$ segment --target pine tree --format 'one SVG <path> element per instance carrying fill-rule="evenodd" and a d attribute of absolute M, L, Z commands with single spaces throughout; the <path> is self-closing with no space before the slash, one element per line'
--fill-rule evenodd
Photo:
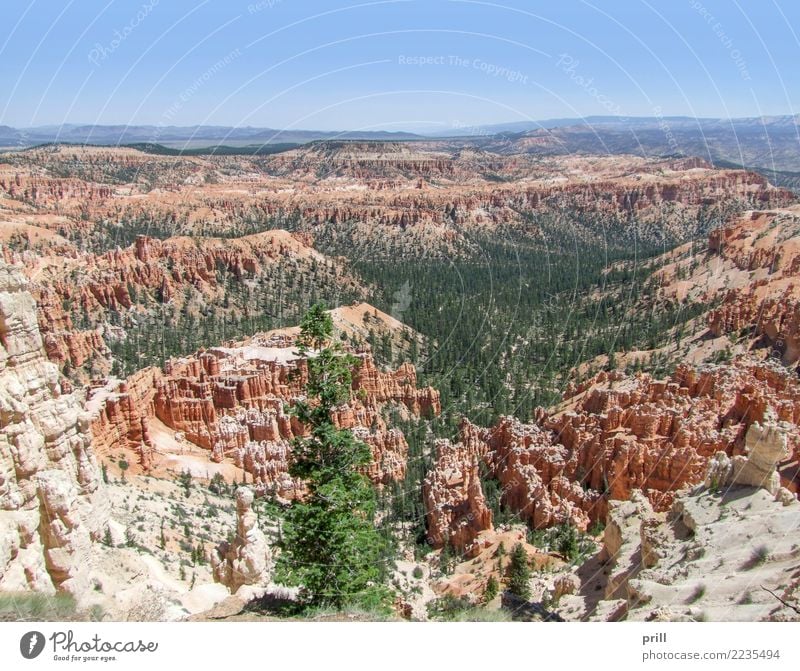
<path fill-rule="evenodd" d="M 187 498 L 190 496 L 190 492 L 192 483 L 192 475 L 191 470 L 187 469 L 182 471 L 179 477 L 179 484 L 183 487 L 184 491 L 184 497 Z"/>
<path fill-rule="evenodd" d="M 382 584 L 386 578 L 385 560 L 387 552 L 385 540 L 375 528 L 376 497 L 370 481 L 359 470 L 371 460 L 371 449 L 346 430 L 337 428 L 333 421 L 334 409 L 351 398 L 352 370 L 359 360 L 342 351 L 340 343 L 333 341 L 333 322 L 322 304 L 315 304 L 302 319 L 298 353 L 306 359 L 308 378 L 306 399 L 295 404 L 291 411 L 310 431 L 309 436 L 295 439 L 293 446 L 294 458 L 289 474 L 305 480 L 308 490 L 306 499 L 293 504 L 287 512 L 283 530 L 282 551 L 277 564 L 278 581 L 301 587 L 301 595 L 308 605 L 325 605 L 340 609 L 351 604 L 370 607 L 386 605 L 390 593 Z"/>
<path fill-rule="evenodd" d="M 439 560 L 440 568 L 443 574 L 448 574 L 453 571 L 456 558 L 452 546 L 448 540 L 444 545 L 441 552 Z"/>
<path fill-rule="evenodd" d="M 514 547 L 511 553 L 508 574 L 509 579 L 508 586 L 509 591 L 520 598 L 526 600 L 530 598 L 531 591 L 529 584 L 531 574 L 528 562 L 527 553 L 521 543 L 517 543 Z"/>
<path fill-rule="evenodd" d="M 493 600 L 497 595 L 499 591 L 499 583 L 493 575 L 489 577 L 489 578 L 486 584 L 483 597 L 484 602 L 487 603 Z"/>
<path fill-rule="evenodd" d="M 128 462 L 124 459 L 120 459 L 118 465 L 121 471 L 121 479 L 123 483 L 126 482 L 126 476 L 125 474 L 129 467 Z"/>
<path fill-rule="evenodd" d="M 572 561 L 577 558 L 580 552 L 580 545 L 577 530 L 570 524 L 566 523 L 557 528 L 555 542 L 555 549 L 564 556 L 567 560 Z"/>

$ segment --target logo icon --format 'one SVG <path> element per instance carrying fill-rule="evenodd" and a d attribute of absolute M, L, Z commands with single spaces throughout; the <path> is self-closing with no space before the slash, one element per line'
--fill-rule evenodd
<path fill-rule="evenodd" d="M 23 657 L 27 659 L 34 659 L 43 651 L 45 644 L 45 636 L 41 633 L 34 630 L 23 635 L 20 641 L 20 651 Z"/>

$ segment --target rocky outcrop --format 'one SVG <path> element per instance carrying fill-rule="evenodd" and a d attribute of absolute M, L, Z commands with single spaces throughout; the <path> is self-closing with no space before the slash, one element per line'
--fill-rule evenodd
<path fill-rule="evenodd" d="M 0 447 L 0 589 L 7 591 L 29 590 L 44 591 L 62 590 L 77 595 L 86 590 L 92 569 L 92 542 L 100 539 L 108 523 L 109 511 L 91 442 L 88 417 L 75 396 L 64 391 L 56 365 L 47 360 L 36 319 L 36 305 L 20 270 L 0 263 Z"/>
<path fill-rule="evenodd" d="M 784 501 L 791 502 L 788 490 L 782 489 L 780 476 L 777 470 L 778 464 L 787 460 L 791 455 L 788 446 L 788 436 L 793 426 L 787 422 L 777 422 L 773 411 L 769 408 L 766 413 L 763 426 L 757 422 L 750 425 L 745 437 L 745 454 L 730 458 L 723 452 L 718 452 L 712 460 L 705 481 L 706 486 L 714 491 L 737 485 L 760 487 Z"/>
<path fill-rule="evenodd" d="M 368 291 L 340 260 L 323 256 L 310 246 L 311 236 L 321 234 L 336 241 L 364 235 L 367 248 L 393 250 L 412 255 L 447 255 L 471 247 L 464 230 L 490 231 L 499 226 L 536 239 L 544 232 L 519 213 L 542 213 L 587 243 L 602 239 L 606 224 L 626 229 L 635 217 L 638 237 L 647 241 L 682 240 L 700 233 L 702 223 L 748 207 L 778 207 L 793 201 L 793 194 L 770 186 L 763 177 L 746 171 L 719 170 L 697 159 L 646 159 L 629 156 L 506 156 L 470 148 L 425 143 L 331 143 L 308 146 L 270 157 L 155 157 L 130 150 L 108 151 L 104 148 L 56 149 L 50 152 L 29 151 L 14 157 L 16 165 L 0 165 L 0 189 L 24 201 L 26 216 L 55 247 L 18 245 L 2 254 L 25 263 L 33 283 L 48 357 L 78 372 L 82 381 L 110 372 L 111 356 L 106 346 L 123 341 L 135 327 L 157 319 L 189 328 L 211 314 L 238 319 L 250 316 L 248 305 L 262 311 L 287 299 L 280 277 L 313 278 L 322 295 L 365 296 Z M 300 232 L 263 231 L 263 222 L 284 225 Z M 564 218 L 567 212 L 591 213 L 576 223 Z M 133 241 L 130 230 L 145 233 Z"/>
<path fill-rule="evenodd" d="M 800 246 L 800 207 L 792 206 L 773 210 L 747 212 L 709 233 L 707 251 L 682 257 L 667 255 L 664 267 L 658 273 L 666 298 L 717 304 L 705 315 L 709 333 L 718 337 L 726 335 L 735 341 L 747 340 L 751 349 L 758 349 L 790 366 L 800 360 Z"/>
<path fill-rule="evenodd" d="M 796 580 L 786 580 L 786 574 L 795 570 L 798 554 L 793 532 L 796 528 L 799 503 L 795 498 L 788 505 L 778 502 L 766 489 L 730 483 L 731 488 L 720 493 L 702 487 L 679 493 L 668 512 L 654 513 L 647 498 L 635 491 L 630 501 L 612 503 L 609 510 L 602 551 L 574 574 L 580 579 L 580 589 L 561 598 L 558 612 L 568 620 L 715 621 L 797 620 L 797 613 L 779 602 L 770 592 L 777 594 L 788 603 L 796 602 L 800 585 Z"/>
<path fill-rule="evenodd" d="M 220 544 L 211 558 L 214 580 L 227 586 L 234 594 L 244 585 L 253 586 L 265 586 L 270 580 L 272 559 L 270 549 L 263 531 L 259 528 L 257 516 L 253 509 L 254 494 L 248 487 L 239 487 L 235 493 L 237 521 L 236 534 L 232 541 L 226 541 Z"/>
<path fill-rule="evenodd" d="M 194 356 L 171 360 L 164 369 L 148 368 L 123 381 L 113 380 L 92 386 L 87 406 L 92 416 L 92 429 L 99 453 L 106 453 L 116 446 L 134 450 L 144 470 L 150 466 L 154 449 L 148 423 L 155 418 L 186 440 L 207 450 L 209 459 L 218 462 L 228 459 L 253 476 L 253 483 L 259 495 L 267 492 L 291 500 L 305 491 L 303 485 L 288 475 L 292 439 L 304 434 L 305 429 L 286 408 L 303 395 L 308 377 L 307 362 L 297 354 L 292 335 L 256 335 L 248 341 L 198 352 Z M 358 363 L 353 372 L 352 399 L 336 409 L 333 418 L 338 427 L 350 429 L 372 449 L 373 460 L 363 471 L 379 486 L 404 479 L 408 446 L 401 431 L 387 426 L 383 411 L 391 407 L 406 416 L 433 416 L 440 412 L 439 393 L 431 388 L 417 388 L 415 368 L 405 365 L 393 371 L 378 371 L 367 348 L 357 352 Z"/>
<path fill-rule="evenodd" d="M 228 458 L 252 474 L 258 491 L 269 490 L 285 498 L 293 498 L 303 488 L 288 477 L 289 441 L 305 431 L 293 416 L 286 413 L 285 406 L 302 395 L 307 379 L 307 363 L 296 355 L 293 347 L 273 347 L 284 342 L 254 339 L 248 346 L 229 348 L 216 348 L 169 366 L 164 376 L 155 382 L 154 413 L 166 425 L 184 434 L 187 439 L 209 450 L 211 459 L 218 461 Z M 439 413 L 438 393 L 429 388 L 417 390 L 415 370 L 411 366 L 387 373 L 377 371 L 370 355 L 363 351 L 353 377 L 353 397 L 348 404 L 337 409 L 333 420 L 342 428 L 353 429 L 373 450 L 374 462 L 365 470 L 375 483 L 386 483 L 404 477 L 407 445 L 401 431 L 388 429 L 379 409 L 389 403 L 409 414 Z"/>
<path fill-rule="evenodd" d="M 59 294 L 55 288 L 49 286 L 32 292 L 36 297 L 38 321 L 43 337 L 45 350 L 49 359 L 60 365 L 68 364 L 76 368 L 98 357 L 106 357 L 109 353 L 100 328 L 82 330 L 75 327 L 71 313 L 63 308 L 69 304 L 69 299 Z"/>
<path fill-rule="evenodd" d="M 436 442 L 436 461 L 423 482 L 423 498 L 426 510 L 427 541 L 433 548 L 440 548 L 447 544 L 468 557 L 475 556 L 481 549 L 474 542 L 480 532 L 492 528 L 492 513 L 487 507 L 480 480 L 479 462 L 481 457 L 463 443 L 453 444 L 444 439 Z"/>
<path fill-rule="evenodd" d="M 463 525 L 461 517 L 441 513 L 456 509 L 473 510 L 473 500 L 483 500 L 463 486 L 476 461 L 483 462 L 485 477 L 495 479 L 504 506 L 536 529 L 569 522 L 582 529 L 605 518 L 609 501 L 630 499 L 634 491 L 641 491 L 656 512 L 669 511 L 677 492 L 704 482 L 709 464 L 720 451 L 735 464 L 741 480 L 770 482 L 771 491 L 781 483 L 784 497 L 797 490 L 796 471 L 775 472 L 776 462 L 796 461 L 800 453 L 800 382 L 779 363 L 744 360 L 729 365 L 679 366 L 671 377 L 662 381 L 645 374 L 602 373 L 573 392 L 559 411 L 551 414 L 539 409 L 537 423 L 527 424 L 504 417 L 492 428 L 480 428 L 463 421 L 459 445 L 444 448 L 428 477 L 426 495 L 429 527 L 440 538 L 456 537 L 460 546 L 467 546 L 487 524 L 486 518 L 475 516 L 482 524 Z M 452 477 L 456 486 L 444 486 Z"/>
<path fill-rule="evenodd" d="M 501 493 L 501 503 L 534 528 L 543 528 L 571 521 L 581 529 L 586 529 L 591 520 L 604 513 L 603 503 L 596 492 L 586 491 L 576 476 L 577 468 L 570 460 L 568 452 L 562 445 L 554 444 L 552 434 L 538 425 L 527 425 L 512 418 L 503 418 L 492 429 L 481 429 L 467 422 L 462 425 L 462 439 L 482 454 L 490 475 L 498 481 Z"/>
<path fill-rule="evenodd" d="M 159 369 L 151 367 L 138 372 L 124 381 L 113 379 L 94 383 L 89 386 L 86 408 L 91 417 L 91 432 L 96 453 L 101 456 L 110 454 L 113 448 L 126 448 L 132 450 L 138 457 L 139 462 L 143 469 L 149 468 L 152 459 L 154 447 L 149 430 L 149 419 L 154 416 L 153 400 L 156 392 L 156 382 L 163 376 Z"/>
<path fill-rule="evenodd" d="M 337 261 L 325 257 L 288 232 L 277 230 L 232 239 L 173 237 L 163 240 L 141 235 L 129 246 L 98 254 L 84 252 L 59 255 L 59 263 L 43 263 L 36 273 L 31 290 L 37 301 L 39 322 L 48 356 L 58 364 L 77 370 L 86 364 L 93 365 L 97 375 L 107 373 L 110 368 L 110 353 L 107 343 L 124 341 L 139 322 L 158 311 L 159 318 L 164 319 L 163 305 L 170 305 L 171 326 L 183 310 L 182 319 L 199 318 L 207 305 L 217 305 L 222 312 L 242 314 L 228 303 L 230 285 L 249 285 L 250 300 L 267 303 L 280 299 L 279 277 L 287 273 L 312 275 L 320 287 L 335 287 L 338 295 L 358 295 L 362 289 Z M 29 251 L 23 254 L 7 252 L 8 257 L 18 260 L 25 258 L 32 267 L 41 260 L 37 254 Z M 113 326 L 122 322 L 126 327 Z"/>

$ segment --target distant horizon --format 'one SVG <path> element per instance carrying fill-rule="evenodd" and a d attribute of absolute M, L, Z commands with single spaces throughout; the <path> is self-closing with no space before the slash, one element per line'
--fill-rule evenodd
<path fill-rule="evenodd" d="M 555 123 L 565 125 L 571 122 L 582 123 L 605 121 L 647 121 L 672 120 L 724 122 L 749 121 L 759 121 L 794 118 L 800 126 L 800 113 L 766 113 L 755 116 L 719 117 L 715 116 L 694 116 L 683 114 L 638 115 L 605 115 L 595 114 L 586 116 L 566 117 L 536 118 L 521 120 L 506 120 L 472 125 L 466 124 L 454 124 L 443 121 L 424 124 L 409 124 L 401 128 L 377 125 L 362 127 L 282 127 L 270 124 L 263 125 L 257 124 L 238 125 L 233 123 L 174 123 L 170 124 L 117 122 L 97 123 L 75 121 L 60 123 L 43 123 L 32 126 L 16 126 L 9 124 L 0 124 L 0 127 L 10 128 L 17 131 L 48 130 L 71 128 L 154 128 L 183 130 L 192 129 L 226 129 L 289 132 L 353 133 L 416 134 L 432 133 L 434 128 L 440 127 L 444 130 L 464 130 L 467 136 L 470 130 L 500 126 Z"/>

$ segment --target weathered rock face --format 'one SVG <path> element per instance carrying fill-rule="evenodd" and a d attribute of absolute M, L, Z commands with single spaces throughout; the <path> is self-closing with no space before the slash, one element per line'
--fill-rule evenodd
<path fill-rule="evenodd" d="M 50 360 L 62 365 L 68 363 L 72 366 L 79 367 L 95 357 L 108 355 L 108 349 L 99 328 L 84 330 L 77 329 L 73 322 L 72 315 L 64 309 L 65 299 L 52 286 L 34 292 L 37 301 L 39 326 L 43 336 L 45 350 Z M 70 282 L 67 286 L 75 287 Z"/>
<path fill-rule="evenodd" d="M 90 385 L 88 392 L 89 400 L 86 408 L 91 417 L 91 430 L 95 452 L 100 456 L 109 454 L 112 449 L 121 447 L 130 449 L 137 455 L 141 466 L 146 470 L 150 465 L 154 447 L 150 436 L 148 423 L 149 419 L 154 416 L 153 401 L 156 391 L 156 380 L 160 379 L 162 374 L 159 369 L 151 367 L 138 372 L 123 381 L 114 379 Z"/>
<path fill-rule="evenodd" d="M 481 456 L 463 443 L 452 444 L 444 439 L 436 442 L 436 461 L 433 468 L 426 477 L 423 486 L 423 497 L 426 509 L 427 541 L 432 546 L 438 548 L 449 543 L 453 548 L 469 557 L 476 555 L 481 550 L 474 542 L 480 532 L 492 528 L 492 513 L 487 507 L 480 481 L 479 461 Z"/>
<path fill-rule="evenodd" d="M 134 449 L 145 470 L 150 464 L 153 448 L 147 423 L 155 417 L 186 440 L 208 450 L 211 461 L 230 460 L 253 476 L 253 483 L 259 494 L 270 492 L 289 500 L 303 492 L 303 485 L 289 476 L 290 440 L 304 434 L 304 429 L 285 407 L 303 395 L 307 379 L 307 364 L 295 353 L 294 339 L 277 333 L 272 336 L 256 336 L 247 342 L 212 349 L 169 362 L 165 371 L 153 368 L 141 371 L 124 382 L 114 381 L 92 388 L 88 405 L 93 417 L 92 429 L 101 454 L 118 445 Z M 378 485 L 400 480 L 405 476 L 408 445 L 401 431 L 387 427 L 382 410 L 390 405 L 407 415 L 434 415 L 440 412 L 439 393 L 431 388 L 417 388 L 414 366 L 402 366 L 395 371 L 378 371 L 368 351 L 361 351 L 353 377 L 353 398 L 335 411 L 334 420 L 339 427 L 349 429 L 372 448 L 373 461 L 364 471 Z"/>
<path fill-rule="evenodd" d="M 712 460 L 705 481 L 706 486 L 714 490 L 736 485 L 761 487 L 782 500 L 791 501 L 790 491 L 781 488 L 781 480 L 777 468 L 778 464 L 787 460 L 791 455 L 788 446 L 788 437 L 793 426 L 787 422 L 777 422 L 773 411 L 769 408 L 765 413 L 764 425 L 757 422 L 751 424 L 745 436 L 745 455 L 735 455 L 731 460 L 724 452 L 717 453 Z"/>
<path fill-rule="evenodd" d="M 168 370 L 166 378 L 158 383 L 154 403 L 156 416 L 169 426 L 184 433 L 187 439 L 209 449 L 213 460 L 229 458 L 254 476 L 254 482 L 259 490 L 268 489 L 285 498 L 293 498 L 303 487 L 288 476 L 289 440 L 304 433 L 303 427 L 285 411 L 285 406 L 302 395 L 307 379 L 306 363 L 294 355 L 292 347 L 274 348 L 256 346 L 249 350 L 212 350 L 193 361 Z M 439 412 L 438 393 L 431 389 L 417 389 L 415 371 L 404 367 L 395 372 L 384 373 L 377 371 L 370 356 L 362 352 L 361 362 L 353 377 L 354 396 L 349 404 L 338 409 L 334 419 L 338 427 L 351 429 L 373 449 L 374 462 L 365 470 L 375 483 L 384 483 L 401 479 L 405 473 L 405 457 L 408 447 L 402 432 L 388 429 L 379 409 L 387 404 L 395 405 L 412 414 Z"/>
<path fill-rule="evenodd" d="M 36 305 L 20 270 L 0 262 L 0 590 L 67 591 L 77 595 L 87 587 L 92 565 L 91 541 L 99 540 L 107 523 L 109 512 L 94 454 L 90 444 L 89 419 L 74 396 L 63 392 L 57 366 L 47 360 L 36 320 Z"/>
<path fill-rule="evenodd" d="M 453 538 L 459 547 L 468 546 L 480 530 L 488 528 L 491 520 L 478 515 L 470 526 L 446 511 L 474 509 L 474 501 L 482 500 L 479 481 L 470 492 L 464 485 L 476 459 L 484 462 L 488 476 L 498 481 L 502 504 L 536 529 L 568 521 L 583 529 L 592 521 L 605 519 L 609 500 L 628 500 L 634 490 L 641 490 L 657 512 L 669 510 L 677 491 L 704 481 L 710 459 L 720 451 L 733 458 L 741 478 L 772 482 L 777 492 L 778 480 L 789 492 L 797 492 L 796 472 L 775 473 L 775 463 L 796 460 L 800 454 L 800 385 L 794 375 L 776 362 L 742 361 L 733 364 L 701 367 L 680 366 L 671 378 L 659 381 L 646 374 L 628 378 L 621 373 L 603 373 L 576 390 L 567 401 L 568 408 L 551 415 L 539 410 L 537 423 L 525 424 L 507 417 L 487 430 L 464 421 L 461 428 L 461 442 L 456 446 L 445 445 L 426 482 L 426 504 L 429 527 L 439 539 Z M 773 416 L 782 422 L 780 432 L 771 421 Z M 456 486 L 445 486 L 451 478 Z"/>
<path fill-rule="evenodd" d="M 769 211 L 750 211 L 709 234 L 707 251 L 669 260 L 659 272 L 663 291 L 667 298 L 707 303 L 717 301 L 718 305 L 707 313 L 706 320 L 710 333 L 717 337 L 727 335 L 733 340 L 744 338 L 751 340 L 750 348 L 764 351 L 788 365 L 794 365 L 800 358 L 800 244 L 800 207 L 793 206 Z"/>
<path fill-rule="evenodd" d="M 246 487 L 241 487 L 235 491 L 237 522 L 236 535 L 232 542 L 222 542 L 211 559 L 215 581 L 226 585 L 233 594 L 244 585 L 260 586 L 269 583 L 272 561 L 271 552 L 265 536 L 259 527 L 256 514 L 252 508 L 254 497 L 253 491 Z"/>
<path fill-rule="evenodd" d="M 791 193 L 770 186 L 763 177 L 746 171 L 718 170 L 698 159 L 647 159 L 628 156 L 510 156 L 444 143 L 333 143 L 304 147 L 272 157 L 156 157 L 131 150 L 84 147 L 32 150 L 14 155 L 13 165 L 0 163 L 0 191 L 13 196 L 25 219 L 23 241 L 1 254 L 24 263 L 32 279 L 48 356 L 83 381 L 109 373 L 112 358 L 107 346 L 125 340 L 134 323 L 145 324 L 157 316 L 174 324 L 185 319 L 201 319 L 212 306 L 217 316 L 248 317 L 247 301 L 230 301 L 229 289 L 255 297 L 248 304 L 273 305 L 286 298 L 279 277 L 313 274 L 315 283 L 328 295 L 365 297 L 369 290 L 336 259 L 324 257 L 309 246 L 313 235 L 362 235 L 379 247 L 444 256 L 471 246 L 463 231 L 513 227 L 520 235 L 537 237 L 542 233 L 519 212 L 563 213 L 571 209 L 592 214 L 580 235 L 590 241 L 605 235 L 592 217 L 626 228 L 635 216 L 638 235 L 654 241 L 687 239 L 697 232 L 698 220 L 724 216 L 731 208 L 781 206 L 794 200 Z M 299 233 L 278 230 L 249 234 L 260 221 L 290 222 Z M 146 221 L 156 230 L 130 243 L 129 230 L 143 230 Z"/>
<path fill-rule="evenodd" d="M 235 282 L 256 281 L 286 272 L 286 263 L 297 273 L 319 262 L 325 276 L 318 281 L 335 283 L 341 292 L 348 293 L 356 289 L 356 282 L 332 261 L 303 244 L 298 237 L 284 231 L 271 231 L 234 239 L 173 237 L 163 241 L 142 235 L 130 246 L 100 254 L 85 253 L 61 256 L 59 264 L 44 265 L 38 274 L 33 292 L 39 309 L 39 322 L 49 358 L 60 364 L 69 363 L 74 369 L 94 360 L 103 372 L 107 372 L 109 352 L 104 339 L 105 330 L 112 329 L 108 337 L 125 338 L 125 334 L 116 332 L 108 324 L 109 314 L 123 314 L 132 311 L 140 315 L 167 303 L 176 309 L 198 310 L 198 304 L 223 304 L 228 278 Z M 79 329 L 74 324 L 77 317 L 92 327 Z"/>
<path fill-rule="evenodd" d="M 574 574 L 580 578 L 580 590 L 564 597 L 558 611 L 569 620 L 725 621 L 798 620 L 797 613 L 774 598 L 770 591 L 789 603 L 796 602 L 800 582 L 786 578 L 796 564 L 795 532 L 800 505 L 795 498 L 787 504 L 779 501 L 763 488 L 743 487 L 730 483 L 737 491 L 718 494 L 702 487 L 679 493 L 668 512 L 656 513 L 641 492 L 633 491 L 631 500 L 610 503 L 602 551 Z M 604 595 L 599 601 L 590 595 Z"/>

